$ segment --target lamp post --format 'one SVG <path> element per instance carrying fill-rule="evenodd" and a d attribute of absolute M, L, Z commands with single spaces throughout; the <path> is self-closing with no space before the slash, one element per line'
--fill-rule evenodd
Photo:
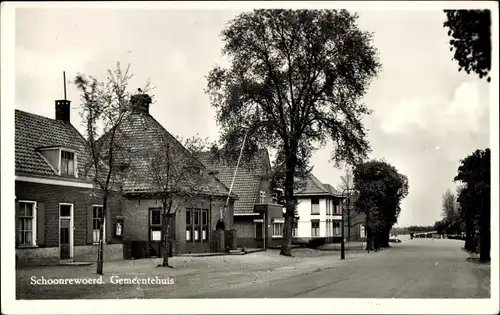
<path fill-rule="evenodd" d="M 353 189 L 349 188 L 345 188 L 347 189 L 344 189 L 341 195 L 342 200 L 341 203 L 341 250 L 341 260 L 344 260 L 345 258 L 345 229 L 344 224 L 345 226 L 344 215 L 344 197 L 346 192 L 349 191 L 353 192 Z M 347 196 L 350 197 L 350 194 Z"/>

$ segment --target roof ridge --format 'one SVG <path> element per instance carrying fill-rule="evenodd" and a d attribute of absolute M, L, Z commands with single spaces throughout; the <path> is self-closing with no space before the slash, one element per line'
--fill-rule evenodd
<path fill-rule="evenodd" d="M 310 173 L 311 179 L 312 181 L 318 188 L 324 192 L 329 193 L 330 193 L 329 189 L 326 189 L 324 186 L 324 185 L 314 174 Z"/>

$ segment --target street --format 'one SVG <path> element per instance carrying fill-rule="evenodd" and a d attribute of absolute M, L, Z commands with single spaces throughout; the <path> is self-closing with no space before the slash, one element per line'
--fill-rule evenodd
<path fill-rule="evenodd" d="M 194 294 L 190 297 L 235 298 L 239 297 L 256 298 L 276 298 L 293 297 L 318 298 L 489 298 L 489 267 L 466 261 L 467 254 L 460 249 L 463 243 L 452 240 L 413 239 L 394 245 L 391 249 L 375 253 L 368 259 L 359 259 L 331 268 L 326 265 L 319 271 L 291 277 L 271 282 L 242 287 L 238 290 L 215 291 L 210 293 Z"/>
<path fill-rule="evenodd" d="M 192 258 L 176 257 L 171 260 L 176 269 L 154 267 L 160 260 L 152 259 L 112 262 L 105 265 L 104 284 L 80 285 L 30 285 L 30 277 L 63 278 L 97 277 L 94 265 L 85 267 L 70 267 L 64 266 L 31 268 L 17 270 L 17 299 L 60 299 L 83 298 L 89 299 L 130 298 L 289 298 L 293 297 L 316 298 L 488 298 L 490 294 L 489 282 L 490 276 L 490 266 L 467 261 L 468 254 L 461 249 L 463 242 L 454 240 L 403 239 L 403 243 L 391 244 L 392 248 L 370 253 L 360 250 L 347 251 L 346 260 L 340 260 L 340 251 L 318 251 L 306 249 L 296 249 L 294 258 L 280 256 L 278 251 L 270 251 L 238 256 L 198 257 Z M 168 285 L 155 285 L 112 284 L 109 278 L 113 276 L 122 278 L 139 277 L 172 277 L 176 284 Z"/>

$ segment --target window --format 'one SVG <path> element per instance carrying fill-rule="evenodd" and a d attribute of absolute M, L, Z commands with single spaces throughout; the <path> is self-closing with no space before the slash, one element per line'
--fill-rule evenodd
<path fill-rule="evenodd" d="M 366 230 L 366 229 L 364 225 L 360 225 L 360 237 L 365 238 L 367 237 Z"/>
<path fill-rule="evenodd" d="M 71 217 L 71 205 L 64 204 L 60 204 L 60 217 Z"/>
<path fill-rule="evenodd" d="M 201 236 L 202 240 L 207 240 L 208 234 L 208 210 L 202 210 L 202 234 Z"/>
<path fill-rule="evenodd" d="M 261 204 L 265 204 L 267 203 L 266 192 L 264 191 L 260 191 L 260 202 Z"/>
<path fill-rule="evenodd" d="M 320 213 L 319 208 L 319 199 L 318 197 L 315 197 L 311 198 L 311 214 L 318 214 Z"/>
<path fill-rule="evenodd" d="M 327 237 L 331 236 L 330 233 L 331 230 L 330 225 L 330 220 L 326 220 L 326 235 Z"/>
<path fill-rule="evenodd" d="M 295 220 L 294 220 L 292 228 L 292 236 L 294 237 L 298 236 L 298 222 Z"/>
<path fill-rule="evenodd" d="M 340 214 L 340 202 L 337 200 L 335 200 L 334 203 L 334 214 Z"/>
<path fill-rule="evenodd" d="M 100 234 L 101 218 L 103 218 L 103 207 L 100 205 L 94 205 L 93 208 L 93 243 L 98 243 L 100 239 Z M 104 217 L 103 226 L 103 235 L 107 235 L 105 233 L 105 219 Z"/>
<path fill-rule="evenodd" d="M 161 234 L 162 226 L 161 213 L 162 209 L 158 208 L 154 208 L 150 209 L 150 237 L 151 241 L 161 241 Z"/>
<path fill-rule="evenodd" d="M 34 237 L 36 230 L 36 213 L 36 203 L 29 201 L 19 201 L 19 210 L 17 226 L 18 226 L 17 231 L 18 237 L 17 237 L 19 245 L 35 245 L 35 237 Z"/>
<path fill-rule="evenodd" d="M 311 221 L 311 235 L 312 237 L 316 237 L 320 236 L 319 231 L 319 220 L 314 220 L 316 221 Z"/>
<path fill-rule="evenodd" d="M 75 176 L 75 156 L 73 152 L 63 151 L 61 151 L 61 162 L 60 171 L 61 175 L 74 176 Z"/>
<path fill-rule="evenodd" d="M 208 240 L 209 232 L 209 213 L 207 209 L 186 209 L 186 241 L 204 241 Z"/>
<path fill-rule="evenodd" d="M 341 235 L 341 225 L 339 221 L 334 221 L 333 224 L 333 235 L 337 236 L 340 235 Z"/>
<path fill-rule="evenodd" d="M 329 215 L 330 215 L 330 199 L 328 198 L 326 198 L 326 214 Z"/>
<path fill-rule="evenodd" d="M 191 210 L 186 210 L 186 241 L 190 241 L 192 238 L 191 232 L 192 230 L 192 214 Z"/>
<path fill-rule="evenodd" d="M 194 224 L 194 233 L 193 233 L 195 242 L 196 241 L 199 241 L 200 237 L 200 209 L 194 209 L 193 212 L 193 216 L 194 216 L 193 220 Z"/>
<path fill-rule="evenodd" d="M 273 237 L 282 237 L 283 235 L 283 231 L 284 223 L 282 222 L 273 222 Z"/>

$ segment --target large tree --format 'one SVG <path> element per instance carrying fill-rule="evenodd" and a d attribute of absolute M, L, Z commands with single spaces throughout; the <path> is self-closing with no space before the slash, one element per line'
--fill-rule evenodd
<path fill-rule="evenodd" d="M 103 224 L 107 214 L 109 198 L 113 195 L 119 195 L 120 185 L 125 175 L 122 166 L 127 163 L 129 149 L 125 135 L 120 135 L 119 128 L 130 112 L 130 94 L 128 90 L 128 84 L 133 75 L 129 73 L 130 65 L 123 71 L 118 62 L 114 70 L 108 70 L 108 78 L 103 82 L 93 77 L 82 74 L 77 75 L 74 82 L 81 93 L 81 112 L 87 143 L 87 150 L 89 157 L 89 163 L 85 167 L 86 171 L 92 177 L 96 194 L 102 198 L 103 211 L 100 220 L 100 231 L 97 264 L 97 274 L 103 274 L 104 237 L 103 232 Z"/>
<path fill-rule="evenodd" d="M 486 77 L 488 82 L 492 81 L 489 75 L 491 68 L 491 14 L 490 10 L 468 10 L 463 9 L 459 10 L 444 10 L 446 16 L 446 20 L 443 26 L 448 28 L 448 36 L 453 37 L 450 41 L 450 51 L 455 50 L 453 58 L 458 62 L 459 67 L 459 71 L 465 70 L 469 75 L 471 71 L 479 75 L 479 78 Z"/>
<path fill-rule="evenodd" d="M 489 148 L 482 150 L 475 150 L 472 154 L 461 160 L 461 164 L 458 169 L 458 173 L 454 180 L 459 181 L 465 184 L 464 193 L 460 200 L 470 212 L 466 215 L 470 225 L 474 219 L 474 213 L 472 209 L 476 209 L 478 219 L 480 242 L 480 259 L 483 261 L 490 261 L 491 215 L 491 203 L 490 199 L 491 195 L 491 153 Z"/>
<path fill-rule="evenodd" d="M 393 225 L 396 223 L 400 212 L 400 202 L 408 195 L 408 180 L 406 176 L 399 173 L 395 167 L 384 161 L 373 160 L 357 165 L 354 171 L 354 184 L 359 197 L 356 200 L 356 208 L 367 216 L 365 224 L 368 236 L 367 249 L 371 251 L 373 244 L 377 250 L 377 247 L 389 247 L 389 235 Z"/>
<path fill-rule="evenodd" d="M 217 113 L 217 120 L 222 130 L 221 141 L 223 151 L 228 155 L 238 155 L 244 138 L 247 144 L 244 149 L 245 156 L 252 156 L 259 147 L 275 148 L 282 159 L 285 171 L 284 192 L 286 203 L 284 238 L 281 254 L 291 256 L 292 224 L 295 209 L 294 184 L 298 164 L 305 164 L 315 149 L 329 141 L 335 145 L 331 158 L 338 163 L 345 161 L 354 164 L 364 159 L 369 149 L 362 117 L 371 112 L 361 101 L 371 81 L 376 75 L 380 67 L 376 50 L 372 44 L 371 34 L 360 29 L 356 24 L 357 16 L 344 10 L 256 10 L 238 15 L 221 33 L 224 42 L 223 53 L 231 60 L 228 68 L 215 67 L 208 75 L 207 93 Z"/>

